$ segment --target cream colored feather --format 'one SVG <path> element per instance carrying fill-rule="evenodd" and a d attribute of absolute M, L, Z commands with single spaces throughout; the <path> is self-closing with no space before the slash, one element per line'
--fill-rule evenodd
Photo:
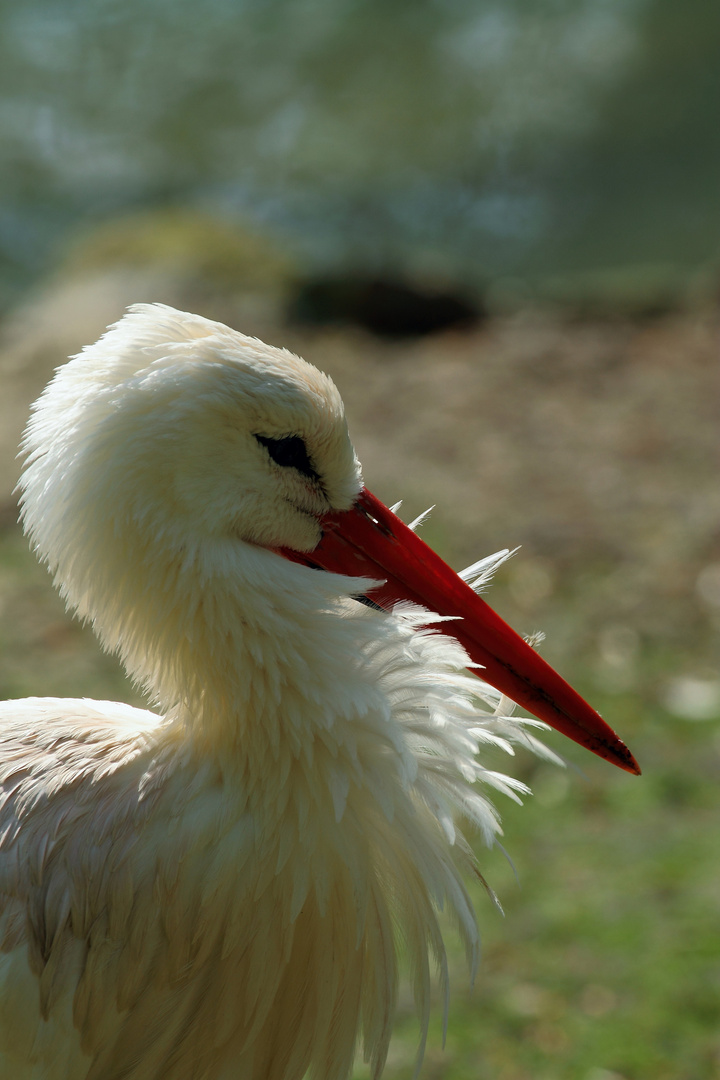
<path fill-rule="evenodd" d="M 0 1076 L 23 1080 L 254 1080 L 345 1080 L 359 1042 L 376 1078 L 385 1062 L 396 1003 L 400 946 L 410 965 L 424 1046 L 433 963 L 447 980 L 438 909 L 451 911 L 474 969 L 479 936 L 462 875 L 474 862 L 457 820 L 464 816 L 491 844 L 500 826 L 477 781 L 516 797 L 524 785 L 483 768 L 477 756 L 483 744 L 533 743 L 521 721 L 498 717 L 499 695 L 466 671 L 467 655 L 457 643 L 428 629 L 428 616 L 405 604 L 390 614 L 368 609 L 352 599 L 367 584 L 286 562 L 267 548 L 284 544 L 311 551 L 319 539 L 317 514 L 350 506 L 362 483 L 338 395 L 331 381 L 297 358 L 196 316 L 159 306 L 137 306 L 96 344 L 61 368 L 35 408 L 24 443 L 28 458 L 22 481 L 24 525 L 71 608 L 91 624 L 157 704 L 157 714 L 107 702 L 31 699 L 0 704 Z M 322 469 L 326 506 L 296 480 L 273 467 L 252 432 L 301 431 Z"/>

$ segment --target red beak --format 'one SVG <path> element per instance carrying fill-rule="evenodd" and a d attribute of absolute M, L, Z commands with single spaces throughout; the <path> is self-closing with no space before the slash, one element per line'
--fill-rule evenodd
<path fill-rule="evenodd" d="M 474 662 L 483 667 L 482 678 L 540 719 L 583 746 L 630 773 L 639 774 L 641 770 L 630 751 L 600 716 L 517 634 L 407 526 L 365 488 L 349 511 L 331 513 L 322 518 L 323 538 L 315 550 L 305 554 L 282 548 L 283 556 L 306 565 L 349 576 L 368 577 L 385 582 L 371 593 L 373 601 L 386 608 L 403 598 L 440 614 L 459 617 L 458 621 L 437 624 L 438 629 L 461 642 Z"/>

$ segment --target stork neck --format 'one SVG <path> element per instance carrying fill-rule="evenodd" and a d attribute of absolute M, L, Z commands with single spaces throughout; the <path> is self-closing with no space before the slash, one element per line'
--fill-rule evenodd
<path fill-rule="evenodd" d="M 213 742 L 226 751 L 229 743 L 246 748 L 264 739 L 275 744 L 285 736 L 308 738 L 314 728 L 329 732 L 342 717 L 366 710 L 375 691 L 363 673 L 364 610 L 349 598 L 350 584 L 344 579 L 291 563 L 270 551 L 233 541 L 222 541 L 176 560 L 172 582 L 155 582 L 147 599 L 153 617 L 139 611 L 136 623 L 144 632 L 125 656 L 129 668 L 141 678 L 165 709 L 180 717 L 202 742 Z"/>

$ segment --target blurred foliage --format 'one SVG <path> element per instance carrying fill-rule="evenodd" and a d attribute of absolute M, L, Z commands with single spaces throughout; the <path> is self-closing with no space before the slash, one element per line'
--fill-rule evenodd
<path fill-rule="evenodd" d="M 643 292 L 681 293 L 698 269 L 715 272 L 718 256 L 720 139 L 714 108 L 720 94 L 720 7 L 699 0 L 463 0 L 384 3 L 380 0 L 270 0 L 266 3 L 175 0 L 82 0 L 59 5 L 52 0 L 0 1 L 0 186 L 0 283 L 7 291 L 30 279 L 46 261 L 52 244 L 78 223 L 142 205 L 190 203 L 276 227 L 311 264 L 422 269 L 498 286 L 500 300 L 515 300 L 538 289 L 578 297 L 600 288 L 617 299 L 637 271 Z"/>
<path fill-rule="evenodd" d="M 59 269 L 59 276 L 80 275 L 112 269 L 155 270 L 179 277 L 190 277 L 205 290 L 256 291 L 265 294 L 281 291 L 297 276 L 297 269 L 287 255 L 273 248 L 270 238 L 189 209 L 169 208 L 123 215 L 74 238 Z"/>

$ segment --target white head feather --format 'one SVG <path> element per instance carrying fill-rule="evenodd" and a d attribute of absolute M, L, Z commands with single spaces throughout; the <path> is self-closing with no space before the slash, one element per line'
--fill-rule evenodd
<path fill-rule="evenodd" d="M 118 324 L 59 370 L 36 404 L 23 442 L 27 463 L 20 482 L 23 521 L 40 557 L 49 565 L 68 604 L 95 629 L 106 648 L 119 651 L 132 672 L 154 692 L 167 693 L 145 661 L 172 615 L 158 598 L 182 602 L 184 587 L 195 588 L 225 566 L 228 554 L 263 558 L 262 548 L 285 545 L 309 551 L 320 541 L 319 513 L 350 507 L 361 487 L 360 470 L 348 433 L 341 398 L 331 380 L 296 356 L 201 317 L 159 305 L 136 305 Z M 322 483 L 276 465 L 256 436 L 278 437 L 301 434 Z"/>

